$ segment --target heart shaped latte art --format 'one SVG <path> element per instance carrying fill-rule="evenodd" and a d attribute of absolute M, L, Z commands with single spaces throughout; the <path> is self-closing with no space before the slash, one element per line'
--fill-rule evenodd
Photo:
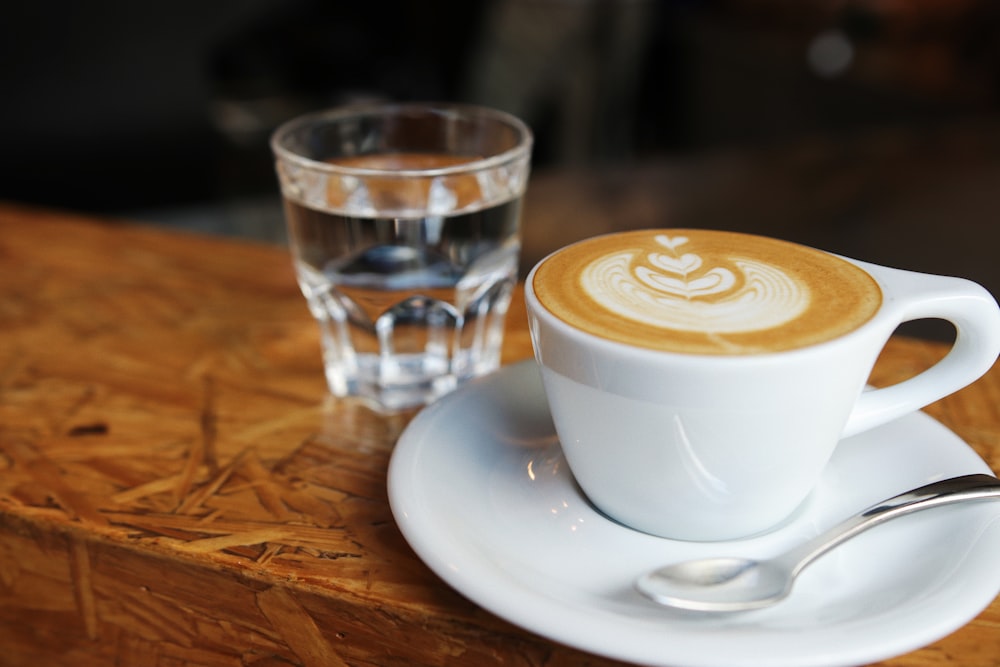
<path fill-rule="evenodd" d="M 689 299 L 724 293 L 732 288 L 736 282 L 736 276 L 730 270 L 720 267 L 712 269 L 697 278 L 689 279 L 682 279 L 665 276 L 641 265 L 635 269 L 635 275 L 645 285 L 653 289 L 665 292 Z"/>
<path fill-rule="evenodd" d="M 663 234 L 661 234 L 654 237 L 657 243 L 667 248 L 674 250 L 678 247 L 687 243 L 689 239 L 684 236 L 679 236 L 673 237 Z"/>
<path fill-rule="evenodd" d="M 626 319 L 667 329 L 712 334 L 729 334 L 763 330 L 776 327 L 795 319 L 809 307 L 810 293 L 807 286 L 795 280 L 778 268 L 756 260 L 729 258 L 731 265 L 736 267 L 740 275 L 724 267 L 715 267 L 695 276 L 673 269 L 694 264 L 689 260 L 659 254 L 655 263 L 648 254 L 645 262 L 634 262 L 640 251 L 625 251 L 603 257 L 590 263 L 581 274 L 581 283 L 584 290 L 596 303 Z M 660 245 L 674 249 L 688 240 L 681 237 L 656 237 Z M 705 262 L 696 255 L 699 267 Z"/>
<path fill-rule="evenodd" d="M 702 258 L 694 253 L 686 253 L 680 256 L 673 256 L 661 253 L 650 253 L 648 257 L 650 264 L 662 270 L 681 276 L 685 277 L 699 269 L 702 264 Z"/>

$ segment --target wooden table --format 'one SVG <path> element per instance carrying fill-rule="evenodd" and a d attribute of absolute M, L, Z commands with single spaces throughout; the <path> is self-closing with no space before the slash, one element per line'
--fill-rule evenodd
<path fill-rule="evenodd" d="M 330 399 L 321 373 L 317 334 L 281 248 L 176 233 L 0 204 L 0 661 L 5 665 L 192 665 L 217 666 L 458 665 L 604 665 L 612 663 L 548 641 L 498 619 L 445 586 L 413 555 L 394 524 L 386 499 L 385 472 L 394 443 L 412 415 L 381 417 L 354 401 Z M 1000 368 L 983 380 L 927 409 L 1000 470 Z M 972 622 L 935 645 L 881 664 L 899 667 L 995 667 L 1000 659 L 1000 600 Z M 909 374 L 942 356 L 939 344 L 899 338 L 890 343 L 873 377 L 880 384 Z M 523 309 L 517 299 L 505 343 L 505 362 L 530 356 Z"/>

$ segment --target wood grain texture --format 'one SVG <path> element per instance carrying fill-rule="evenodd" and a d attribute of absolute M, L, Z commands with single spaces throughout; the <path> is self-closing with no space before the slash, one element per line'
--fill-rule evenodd
<path fill-rule="evenodd" d="M 385 471 L 393 445 L 413 414 L 382 417 L 357 402 L 328 397 L 320 366 L 318 336 L 295 282 L 285 250 L 4 205 L 0 207 L 0 643 L 3 665 L 196 665 L 213 666 L 342 665 L 609 665 L 613 663 L 548 641 L 498 619 L 445 586 L 413 554 L 394 525 L 385 491 Z M 1000 375 L 997 369 L 974 386 L 927 409 L 970 443 L 997 469 L 1000 465 Z M 1000 659 L 1000 603 L 995 603 L 966 627 L 932 647 L 883 663 L 895 667 L 993 667 Z M 943 352 L 939 345 L 898 338 L 885 351 L 874 380 L 887 383 L 930 363 Z M 505 362 L 530 356 L 530 345 L 518 296 L 505 343 Z"/>

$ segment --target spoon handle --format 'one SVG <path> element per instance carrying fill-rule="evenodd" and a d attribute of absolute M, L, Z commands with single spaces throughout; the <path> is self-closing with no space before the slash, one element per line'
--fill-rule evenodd
<path fill-rule="evenodd" d="M 948 504 L 977 499 L 1000 497 L 1000 480 L 988 474 L 971 474 L 938 481 L 906 492 L 883 501 L 841 522 L 783 555 L 779 558 L 786 562 L 794 576 L 812 562 L 836 546 L 869 529 L 884 522 L 903 515 Z"/>

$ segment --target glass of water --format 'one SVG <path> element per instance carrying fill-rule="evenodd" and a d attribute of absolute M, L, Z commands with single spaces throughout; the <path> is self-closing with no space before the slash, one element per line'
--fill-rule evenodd
<path fill-rule="evenodd" d="M 529 174 L 532 134 L 525 124 L 509 114 L 480 107 L 457 105 L 402 104 L 341 108 L 296 118 L 277 129 L 271 142 L 284 201 L 289 240 L 300 287 L 321 329 L 325 374 L 332 394 L 365 398 L 380 409 L 393 410 L 426 404 L 468 379 L 498 368 L 505 316 L 517 278 L 521 202 Z"/>

